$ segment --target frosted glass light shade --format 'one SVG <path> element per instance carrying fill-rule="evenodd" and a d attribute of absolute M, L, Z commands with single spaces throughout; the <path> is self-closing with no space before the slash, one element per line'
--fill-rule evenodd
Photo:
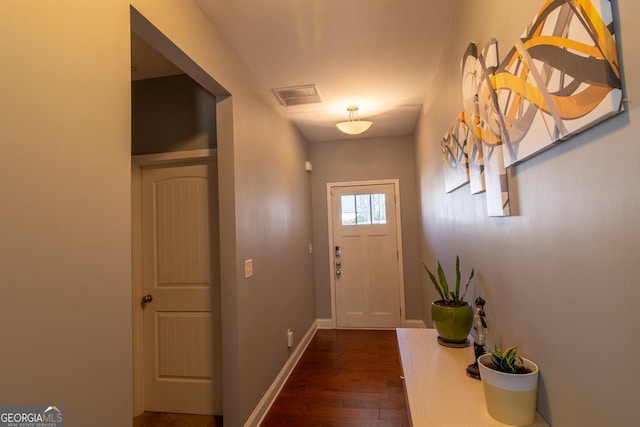
<path fill-rule="evenodd" d="M 349 135 L 356 135 L 360 134 L 364 132 L 372 125 L 372 121 L 362 121 L 360 120 L 357 112 L 359 107 L 354 105 L 347 108 L 349 112 L 348 120 L 345 122 L 336 123 L 336 127 L 342 132 Z"/>
<path fill-rule="evenodd" d="M 346 134 L 353 135 L 357 135 L 362 133 L 366 131 L 372 125 L 372 121 L 347 121 L 345 122 L 337 123 L 336 126 L 340 131 Z"/>

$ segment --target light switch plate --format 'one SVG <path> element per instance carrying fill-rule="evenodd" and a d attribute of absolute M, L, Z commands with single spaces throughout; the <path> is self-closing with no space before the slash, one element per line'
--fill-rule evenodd
<path fill-rule="evenodd" d="M 244 261 L 244 275 L 245 279 L 249 278 L 253 276 L 253 261 L 252 259 L 248 259 Z"/>

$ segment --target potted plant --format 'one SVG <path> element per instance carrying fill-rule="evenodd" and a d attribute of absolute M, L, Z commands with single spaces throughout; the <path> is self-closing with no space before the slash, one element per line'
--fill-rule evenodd
<path fill-rule="evenodd" d="M 528 359 L 522 357 L 517 354 L 517 347 L 510 347 L 503 352 L 495 345 L 492 353 L 488 353 L 478 357 L 478 364 L 483 385 L 486 406 L 488 412 L 493 418 L 506 424 L 517 426 L 529 426 L 535 421 L 536 414 L 537 394 L 539 368 L 535 363 Z"/>
<path fill-rule="evenodd" d="M 439 343 L 446 346 L 459 347 L 466 347 L 468 344 L 468 336 L 472 326 L 473 320 L 473 311 L 471 306 L 464 299 L 471 280 L 475 274 L 473 268 L 462 293 L 460 290 L 461 280 L 460 263 L 459 256 L 456 256 L 456 280 L 454 288 L 450 289 L 446 276 L 439 261 L 438 262 L 437 270 L 438 278 L 422 263 L 441 299 L 432 302 L 431 311 L 432 318 L 434 325 L 438 332 L 438 339 Z"/>

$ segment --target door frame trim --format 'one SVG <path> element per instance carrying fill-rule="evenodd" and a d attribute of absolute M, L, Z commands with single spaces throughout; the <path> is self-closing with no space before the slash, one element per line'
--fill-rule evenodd
<path fill-rule="evenodd" d="M 396 219 L 396 234 L 398 249 L 398 272 L 400 299 L 401 321 L 401 327 L 405 327 L 406 323 L 405 294 L 405 288 L 403 266 L 403 253 L 401 219 L 401 206 L 399 186 L 399 179 L 385 179 L 381 180 L 348 181 L 344 182 L 330 182 L 326 184 L 328 226 L 327 231 L 328 234 L 329 268 L 331 299 L 331 327 L 335 329 L 337 324 L 335 265 L 333 261 L 334 238 L 333 237 L 333 218 L 331 189 L 334 187 L 345 187 L 375 185 L 386 185 L 391 184 L 394 186 Z"/>

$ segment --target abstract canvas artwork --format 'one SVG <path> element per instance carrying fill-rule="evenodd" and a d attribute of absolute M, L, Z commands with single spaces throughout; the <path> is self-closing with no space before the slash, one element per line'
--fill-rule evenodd
<path fill-rule="evenodd" d="M 506 166 L 513 165 L 622 111 L 621 76 L 612 21 L 611 4 L 609 0 L 547 0 L 542 8 L 522 36 L 501 63 L 493 79 L 503 123 L 502 138 L 505 148 L 503 152 Z"/>
<path fill-rule="evenodd" d="M 466 150 L 469 156 L 469 166 L 472 195 L 480 191 L 474 191 L 474 172 L 481 171 L 481 175 L 475 179 L 482 179 L 482 190 L 486 191 L 488 216 L 510 216 L 509 199 L 507 181 L 502 152 L 501 129 L 495 91 L 493 90 L 491 78 L 498 65 L 497 44 L 496 39 L 491 39 L 483 50 L 481 54 L 478 54 L 476 45 L 471 43 L 466 50 L 461 63 L 463 102 L 468 125 L 473 131 L 471 136 L 467 138 L 468 144 Z"/>
<path fill-rule="evenodd" d="M 487 208 L 489 216 L 510 216 L 510 210 L 507 176 L 503 158 L 503 145 L 501 136 L 502 122 L 497 106 L 496 93 L 492 85 L 492 78 L 498 65 L 497 40 L 490 39 L 478 57 L 478 97 L 477 101 L 478 107 L 480 137 L 482 144 L 485 172 Z"/>
<path fill-rule="evenodd" d="M 477 49 L 475 43 L 470 43 L 463 56 L 461 63 L 462 93 L 464 112 L 464 117 L 468 130 L 467 142 L 465 149 L 468 160 L 469 178 L 471 194 L 477 194 L 485 191 L 485 172 L 481 139 L 479 134 L 478 95 L 478 72 Z"/>
<path fill-rule="evenodd" d="M 444 169 L 445 189 L 447 193 L 451 192 L 469 182 L 468 159 L 465 149 L 470 131 L 464 119 L 464 113 L 460 113 L 443 137 L 441 141 L 441 151 Z"/>
<path fill-rule="evenodd" d="M 623 111 L 622 83 L 610 0 L 546 0 L 542 8 L 502 62 L 498 62 L 497 41 L 491 39 L 480 53 L 473 42 L 468 46 L 461 61 L 463 110 L 440 142 L 445 169 L 445 188 L 448 193 L 471 181 L 472 195 L 485 191 L 489 216 L 510 216 L 510 211 L 507 175 L 506 169 Z"/>

